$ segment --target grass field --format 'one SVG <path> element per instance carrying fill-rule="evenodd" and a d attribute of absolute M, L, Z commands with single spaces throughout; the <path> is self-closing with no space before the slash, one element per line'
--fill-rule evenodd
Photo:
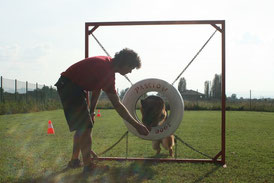
<path fill-rule="evenodd" d="M 136 162 L 114 162 L 108 161 L 98 162 L 99 165 L 109 165 L 110 169 L 107 171 L 96 169 L 92 175 L 87 177 L 82 176 L 82 168 L 71 170 L 65 169 L 71 155 L 72 139 L 73 133 L 70 133 L 66 124 L 62 110 L 23 114 L 7 115 L 0 115 L 0 183 L 19 182 L 25 183 L 34 182 L 60 182 L 64 183 L 77 182 L 120 182 L 194 182 L 210 182 L 214 183 L 225 182 L 265 182 L 269 183 L 274 182 L 274 113 L 254 112 L 239 112 L 233 111 L 227 112 L 226 139 L 226 158 L 227 168 L 211 163 L 158 163 Z M 196 149 L 206 154 L 213 158 L 221 149 L 220 127 L 221 111 L 185 111 L 183 121 L 175 134 Z M 127 130 L 121 119 L 114 110 L 101 110 L 102 117 L 96 119 L 93 135 L 94 139 L 93 148 L 99 154 L 116 142 Z M 153 157 L 155 154 L 151 147 L 151 142 L 142 140 L 129 133 L 128 143 L 129 157 Z M 178 142 L 178 158 L 206 158 L 193 150 Z M 126 141 L 124 138 L 117 146 L 102 156 L 121 157 L 126 156 Z M 48 120 L 52 120 L 56 135 L 47 135 Z M 160 157 L 167 157 L 168 151 L 162 150 Z"/>

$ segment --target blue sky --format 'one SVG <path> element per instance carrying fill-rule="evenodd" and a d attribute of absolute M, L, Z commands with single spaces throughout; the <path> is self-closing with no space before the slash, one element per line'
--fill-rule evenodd
<path fill-rule="evenodd" d="M 0 35 L 0 75 L 6 78 L 48 85 L 53 85 L 58 78 L 60 73 L 72 64 L 84 58 L 84 22 L 125 21 L 176 20 L 226 20 L 226 57 L 227 61 L 226 90 L 228 96 L 235 92 L 238 97 L 249 97 L 249 91 L 252 90 L 252 95 L 257 98 L 268 97 L 274 98 L 274 52 L 274 31 L 273 14 L 274 1 L 270 0 L 257 1 L 253 0 L 195 0 L 191 1 L 175 0 L 164 1 L 160 0 L 118 0 L 114 1 L 104 0 L 81 0 L 77 1 L 67 0 L 49 0 L 45 1 L 29 0 L 0 0 L 0 20 L 1 24 Z M 127 76 L 134 82 L 151 77 L 165 80 L 171 83 L 183 69 L 210 36 L 214 30 L 211 26 L 145 26 L 100 28 L 94 33 L 111 55 L 123 48 L 128 47 L 139 53 L 143 63 L 142 68 Z M 203 92 L 204 82 L 213 79 L 215 73 L 220 73 L 220 34 L 216 33 L 204 50 L 195 60 L 183 75 L 187 82 L 187 88 Z M 90 55 L 104 55 L 99 46 L 90 37 Z M 120 90 L 130 86 L 128 82 L 122 77 L 117 75 L 116 83 Z"/>

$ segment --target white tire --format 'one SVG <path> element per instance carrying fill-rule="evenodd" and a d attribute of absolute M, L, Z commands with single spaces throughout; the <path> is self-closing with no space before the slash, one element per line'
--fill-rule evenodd
<path fill-rule="evenodd" d="M 153 127 L 148 136 L 140 135 L 134 127 L 124 120 L 124 122 L 130 132 L 139 137 L 146 140 L 158 140 L 168 136 L 174 133 L 179 126 L 183 118 L 184 108 L 184 104 L 183 99 L 177 89 L 170 84 L 165 81 L 158 79 L 150 78 L 152 79 L 147 79 L 140 81 L 136 83 L 128 90 L 123 98 L 122 102 L 126 107 L 129 111 L 132 116 L 141 123 L 138 118 L 136 114 L 136 104 L 141 96 L 148 92 L 153 92 L 153 91 L 161 93 L 167 99 L 170 106 L 170 111 L 169 115 L 167 119 L 163 124 L 159 126 Z"/>

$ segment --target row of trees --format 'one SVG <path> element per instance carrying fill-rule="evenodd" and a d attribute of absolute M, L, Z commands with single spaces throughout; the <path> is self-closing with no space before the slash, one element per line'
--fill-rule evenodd
<path fill-rule="evenodd" d="M 56 89 L 52 88 L 53 87 L 44 86 L 43 88 L 39 89 L 39 88 L 32 91 L 28 91 L 25 93 L 17 93 L 19 92 L 11 93 L 5 92 L 1 87 L 0 89 L 0 115 L 6 114 L 25 113 L 30 112 L 34 112 L 46 110 L 51 110 L 60 109 L 62 106 Z"/>
<path fill-rule="evenodd" d="M 204 82 L 204 92 L 205 98 L 219 98 L 217 99 L 221 98 L 221 83 L 222 79 L 220 74 L 215 74 L 214 78 L 213 78 L 212 82 L 207 80 L 207 81 Z M 178 85 L 178 90 L 181 94 L 187 91 L 187 83 L 185 78 L 183 77 L 181 78 L 180 79 Z M 127 89 L 121 90 L 120 94 L 119 94 L 121 99 L 122 99 L 126 92 L 129 88 L 125 88 Z M 102 93 L 101 98 L 105 98 L 106 97 L 104 93 Z"/>
<path fill-rule="evenodd" d="M 220 98 L 221 96 L 221 82 L 222 80 L 221 75 L 217 74 L 215 74 L 215 75 L 212 82 L 207 80 L 207 81 L 204 82 L 204 92 L 205 98 Z M 185 92 L 187 89 L 187 85 L 186 80 L 183 76 L 183 78 L 180 78 L 178 85 L 178 91 L 181 93 Z"/>

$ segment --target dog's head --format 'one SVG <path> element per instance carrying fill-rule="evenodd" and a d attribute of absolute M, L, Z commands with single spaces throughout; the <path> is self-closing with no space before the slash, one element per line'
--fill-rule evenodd
<path fill-rule="evenodd" d="M 163 99 L 157 96 L 148 96 L 148 97 L 142 100 L 141 99 L 141 104 L 142 122 L 148 127 L 154 127 L 165 121 L 166 115 L 165 104 L 163 100 Z"/>

